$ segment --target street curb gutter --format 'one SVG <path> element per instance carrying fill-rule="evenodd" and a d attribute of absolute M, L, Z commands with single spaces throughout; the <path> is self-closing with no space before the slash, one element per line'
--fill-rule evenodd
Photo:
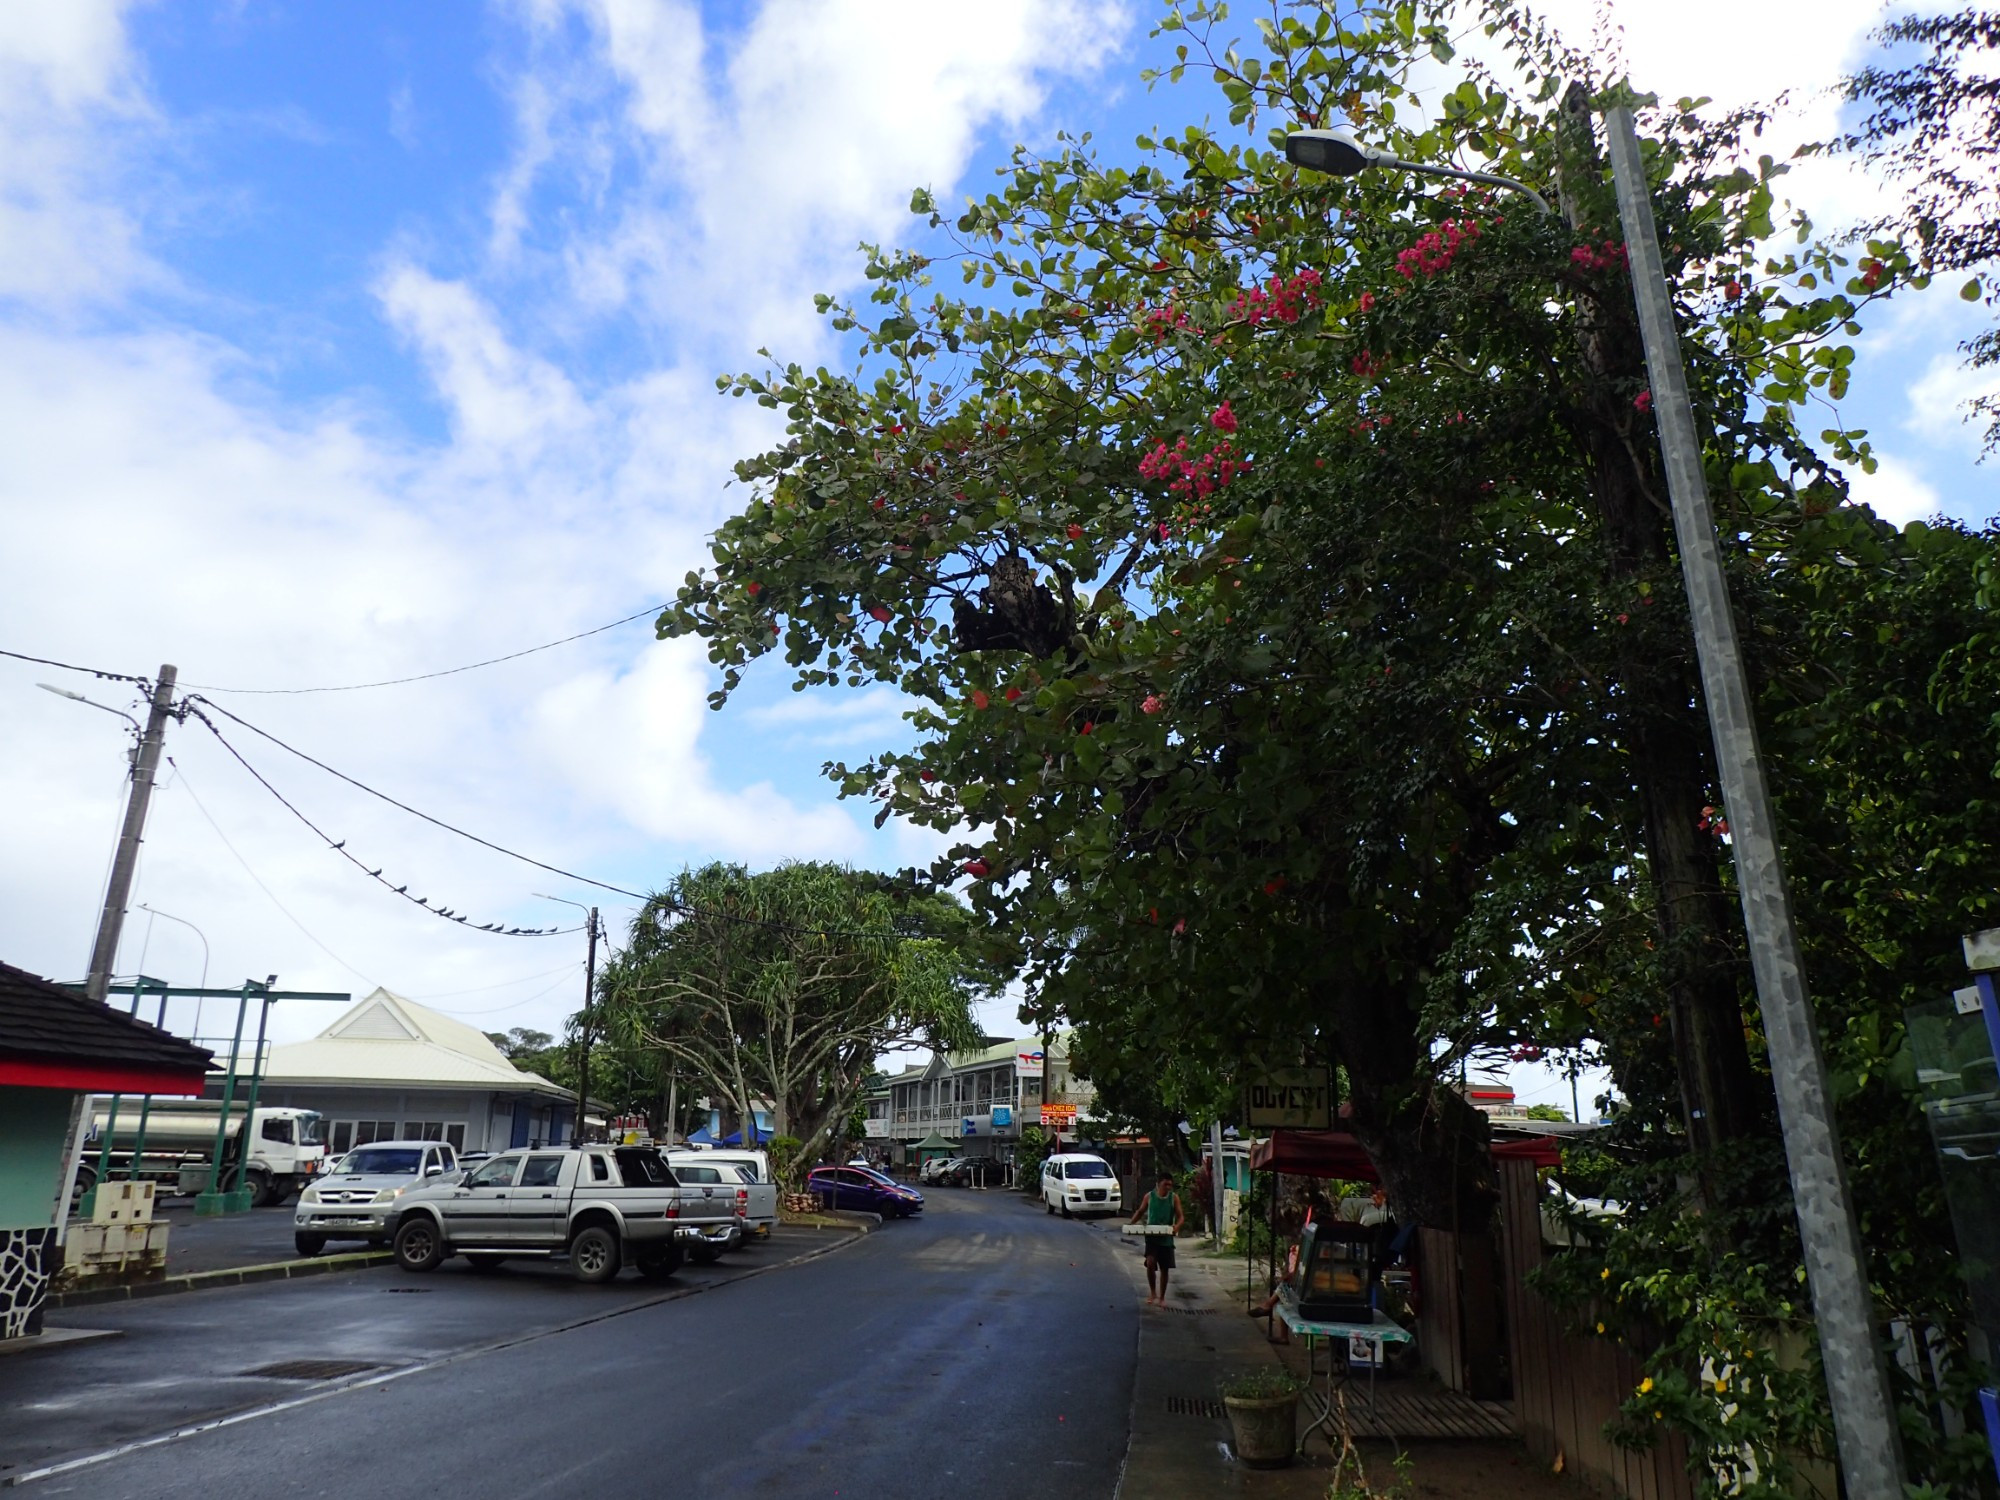
<path fill-rule="evenodd" d="M 386 1264 L 394 1260 L 391 1251 L 348 1252 L 306 1259 L 170 1276 L 160 1280 L 55 1293 L 46 1300 L 45 1307 L 56 1310 L 209 1289 L 219 1287 L 307 1277 Z"/>
<path fill-rule="evenodd" d="M 379 1374 L 330 1384 L 310 1393 L 224 1415 L 94 1453 L 68 1459 L 0 1479 L 0 1488 L 8 1488 L 115 1460 L 126 1455 L 275 1414 L 296 1409 L 356 1390 L 384 1385 L 406 1377 L 516 1347 L 677 1300 L 730 1287 L 761 1276 L 804 1264 L 853 1245 L 875 1227 L 859 1223 L 832 1231 L 840 1238 L 800 1255 L 705 1285 L 672 1289 L 657 1296 L 409 1365 Z M 348 1256 L 327 1259 L 365 1259 L 373 1264 L 374 1257 Z"/>

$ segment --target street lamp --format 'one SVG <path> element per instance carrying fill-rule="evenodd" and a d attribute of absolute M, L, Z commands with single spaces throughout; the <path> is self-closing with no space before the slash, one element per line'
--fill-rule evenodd
<path fill-rule="evenodd" d="M 1343 177 L 1352 177 L 1367 169 L 1379 167 L 1508 188 L 1529 198 L 1544 215 L 1551 214 L 1550 206 L 1539 194 L 1522 182 L 1502 176 L 1404 160 L 1382 151 L 1361 145 L 1345 132 L 1329 130 L 1310 130 L 1288 133 L 1285 143 L 1286 158 L 1293 164 L 1312 171 Z"/>
<path fill-rule="evenodd" d="M 132 727 L 135 733 L 143 733 L 142 727 L 134 717 L 127 713 L 97 702 L 83 695 L 50 683 L 38 682 L 35 686 L 63 698 L 85 704 L 116 715 L 125 719 Z"/>
<path fill-rule="evenodd" d="M 1730 601 L 1644 167 L 1631 109 L 1621 104 L 1606 111 L 1613 174 L 1706 702 L 1730 827 L 1731 844 L 1821 1348 L 1845 1489 L 1854 1496 L 1901 1495 L 1901 1444 L 1874 1328 L 1866 1263 L 1838 1139 L 1826 1069 L 1805 980 L 1756 728 L 1751 692 Z M 1286 159 L 1308 169 L 1349 177 L 1371 167 L 1389 167 L 1513 188 L 1549 210 L 1538 194 L 1511 179 L 1398 160 L 1334 131 L 1301 131 L 1286 137 Z"/>

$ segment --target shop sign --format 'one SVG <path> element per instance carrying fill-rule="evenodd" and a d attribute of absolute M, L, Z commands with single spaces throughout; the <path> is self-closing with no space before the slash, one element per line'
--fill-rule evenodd
<path fill-rule="evenodd" d="M 1040 1105 L 1040 1119 L 1042 1124 L 1054 1124 L 1066 1128 L 1073 1124 L 1078 1114 L 1078 1106 L 1073 1103 L 1065 1103 L 1050 1102 Z"/>
<path fill-rule="evenodd" d="M 995 1130 L 1012 1127 L 1012 1106 L 994 1106 L 990 1113 L 991 1124 Z"/>
<path fill-rule="evenodd" d="M 1251 1077 L 1247 1087 L 1247 1124 L 1254 1129 L 1290 1128 L 1297 1129 L 1330 1129 L 1332 1124 L 1332 1089 L 1328 1071 L 1323 1068 L 1274 1069 Z"/>
<path fill-rule="evenodd" d="M 1044 1053 L 1040 1047 L 1024 1047 L 1017 1050 L 1015 1061 L 1015 1070 L 1017 1078 L 1041 1078 L 1044 1074 Z"/>

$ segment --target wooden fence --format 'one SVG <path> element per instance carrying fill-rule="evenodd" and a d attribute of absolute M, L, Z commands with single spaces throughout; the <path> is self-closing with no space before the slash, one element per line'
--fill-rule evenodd
<path fill-rule="evenodd" d="M 1561 1316 L 1526 1280 L 1547 1256 L 1541 1233 L 1541 1193 L 1535 1166 L 1528 1161 L 1498 1160 L 1501 1195 L 1500 1216 L 1505 1262 L 1501 1279 L 1505 1294 L 1515 1409 L 1525 1444 L 1534 1456 L 1550 1464 L 1561 1454 L 1566 1472 L 1629 1500 L 1693 1500 L 1685 1443 L 1668 1433 L 1650 1450 L 1635 1451 L 1615 1446 L 1602 1432 L 1645 1375 L 1639 1361 L 1626 1349 L 1607 1340 L 1569 1333 Z"/>

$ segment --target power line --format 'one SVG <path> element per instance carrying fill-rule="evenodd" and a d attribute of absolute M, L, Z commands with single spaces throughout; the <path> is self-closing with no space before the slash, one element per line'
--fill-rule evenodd
<path fill-rule="evenodd" d="M 90 675 L 103 680 L 132 683 L 150 689 L 151 679 L 141 676 L 120 673 L 48 659 L 8 650 L 0 649 L 0 655 L 22 661 Z"/>
<path fill-rule="evenodd" d="M 646 902 L 649 898 L 642 893 L 619 887 L 554 866 L 498 844 L 415 808 L 336 769 L 207 699 L 192 697 L 183 701 L 189 704 L 204 703 L 242 727 L 343 782 L 430 824 L 506 856 L 567 879 Z M 221 734 L 197 709 L 193 710 L 220 740 Z M 242 759 L 232 747 L 230 754 Z"/>
<path fill-rule="evenodd" d="M 300 921 L 262 880 L 223 831 L 196 793 L 184 770 L 168 755 L 168 762 L 175 770 L 177 784 L 186 791 L 200 814 L 249 877 L 281 913 L 311 942 L 343 968 L 370 984 L 380 987 L 379 982 L 336 954 Z"/>
<path fill-rule="evenodd" d="M 182 707 L 207 727 L 230 755 L 282 805 L 331 849 L 386 889 L 437 917 L 495 935 L 533 937 L 561 935 L 583 929 L 534 929 L 504 926 L 496 923 L 470 924 L 468 918 L 443 905 L 432 906 L 427 897 L 409 895 L 407 884 L 395 887 L 385 878 L 380 868 L 369 870 L 363 861 L 346 847 L 346 840 L 336 841 L 308 817 L 242 756 L 197 705 L 201 701 L 191 697 L 183 700 Z"/>
<path fill-rule="evenodd" d="M 355 691 L 432 680 L 518 659 L 606 632 L 645 617 L 659 614 L 666 606 L 653 606 L 607 624 L 553 641 L 500 656 L 447 669 L 394 679 L 341 685 L 298 688 L 248 688 L 193 684 L 187 686 L 202 691 L 220 691 L 248 695 L 296 695 Z"/>

